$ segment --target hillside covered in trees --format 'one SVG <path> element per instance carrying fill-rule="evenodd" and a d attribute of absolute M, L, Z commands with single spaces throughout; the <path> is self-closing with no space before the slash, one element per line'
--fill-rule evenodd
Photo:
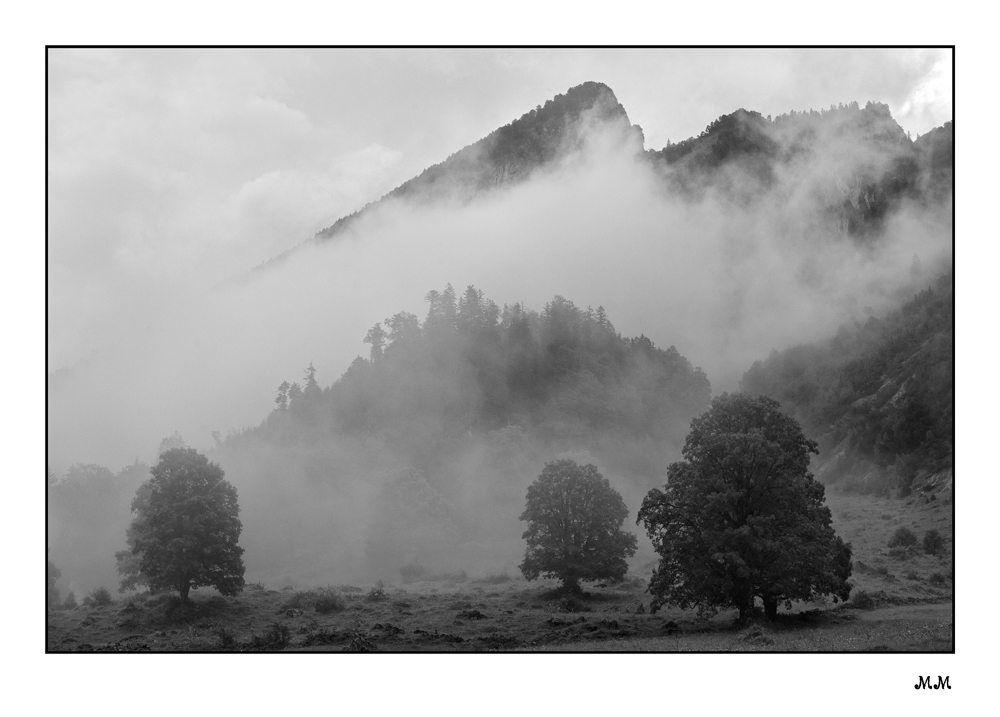
<path fill-rule="evenodd" d="M 459 556 L 495 552 L 510 556 L 523 528 L 516 521 L 527 487 L 544 461 L 562 453 L 587 455 L 617 478 L 634 507 L 645 490 L 661 481 L 663 466 L 679 452 L 691 418 L 708 408 L 709 380 L 674 348 L 658 349 L 647 337 L 626 338 L 618 334 L 602 308 L 584 310 L 558 295 L 538 313 L 518 304 L 499 306 L 470 285 L 459 297 L 450 286 L 427 293 L 428 311 L 424 320 L 403 311 L 372 327 L 364 341 L 371 347 L 368 358 L 358 358 L 335 384 L 321 388 L 310 365 L 302 381 L 279 386 L 275 408 L 259 427 L 231 435 L 214 452 L 245 497 L 248 568 L 330 557 L 329 544 L 336 533 L 337 558 L 390 577 L 406 562 L 443 568 L 460 564 Z"/>
<path fill-rule="evenodd" d="M 320 439 L 327 434 L 379 436 L 398 454 L 423 466 L 433 459 L 437 442 L 454 435 L 482 433 L 514 425 L 534 431 L 544 440 L 588 440 L 595 431 L 610 432 L 622 438 L 673 438 L 686 429 L 686 418 L 708 405 L 708 379 L 673 348 L 659 349 L 645 336 L 629 339 L 618 335 L 603 308 L 583 310 L 558 295 L 538 313 L 517 305 L 500 307 L 470 285 L 458 299 L 450 284 L 442 291 L 428 292 L 429 311 L 422 323 L 414 313 L 401 312 L 372 327 L 363 341 L 371 347 L 369 359 L 358 358 L 338 382 L 322 390 L 309 370 L 303 383 L 279 388 L 278 407 L 260 430 L 276 437 L 290 431 Z"/>
<path fill-rule="evenodd" d="M 883 227 L 887 216 L 905 200 L 936 204 L 950 200 L 950 172 L 954 138 L 950 122 L 913 141 L 893 118 L 887 105 L 872 101 L 861 107 L 856 101 L 823 110 L 793 111 L 774 118 L 741 108 L 712 122 L 697 136 L 646 153 L 661 170 L 672 190 L 696 198 L 711 190 L 740 203 L 750 202 L 777 188 L 785 201 L 795 202 L 794 192 L 803 192 L 812 197 L 823 210 L 818 219 L 829 223 L 845 236 L 873 238 Z"/>
<path fill-rule="evenodd" d="M 822 468 L 816 474 L 824 482 L 840 484 L 843 488 L 908 495 L 916 478 L 949 469 L 953 466 L 954 396 L 954 309 L 952 277 L 949 273 L 913 297 L 899 309 L 883 317 L 871 317 L 865 322 L 846 325 L 829 341 L 790 347 L 754 364 L 745 374 L 740 385 L 744 390 L 773 397 L 804 425 L 807 433 L 820 440 Z"/>

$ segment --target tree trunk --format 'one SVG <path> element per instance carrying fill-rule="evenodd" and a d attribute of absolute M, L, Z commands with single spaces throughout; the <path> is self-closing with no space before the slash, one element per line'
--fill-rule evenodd
<path fill-rule="evenodd" d="M 180 588 L 180 594 L 182 601 L 187 602 L 190 588 L 190 581 L 185 581 Z"/>
<path fill-rule="evenodd" d="M 778 600 L 777 596 L 768 595 L 763 598 L 764 609 L 765 611 L 765 616 L 768 621 L 774 621 L 777 616 Z"/>
<path fill-rule="evenodd" d="M 749 584 L 745 588 L 741 589 L 737 604 L 739 611 L 739 624 L 744 625 L 749 624 L 752 620 L 754 616 L 754 597 L 750 589 Z"/>
<path fill-rule="evenodd" d="M 582 590 L 579 584 L 578 578 L 574 575 L 563 576 L 563 581 L 562 590 L 567 594 L 573 595 L 580 594 Z"/>
<path fill-rule="evenodd" d="M 753 615 L 753 603 L 749 604 L 741 604 L 739 607 L 739 623 L 742 625 L 747 625 L 752 621 Z"/>

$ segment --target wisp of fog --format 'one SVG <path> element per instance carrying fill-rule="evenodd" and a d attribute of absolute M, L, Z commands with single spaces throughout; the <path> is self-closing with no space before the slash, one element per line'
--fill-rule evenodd
<path fill-rule="evenodd" d="M 326 242 L 306 241 L 281 261 L 234 281 L 204 287 L 202 293 L 178 296 L 168 320 L 124 338 L 51 382 L 49 394 L 49 464 L 60 475 L 72 463 L 95 463 L 118 469 L 137 458 L 150 463 L 159 440 L 177 430 L 201 451 L 213 447 L 212 432 L 256 426 L 274 409 L 275 390 L 282 381 L 298 381 L 311 361 L 322 386 L 333 384 L 368 347 L 361 342 L 369 328 L 401 311 L 426 315 L 425 293 L 451 283 L 457 288 L 472 284 L 499 304 L 518 304 L 538 312 L 557 294 L 582 307 L 603 307 L 622 336 L 646 335 L 659 347 L 672 347 L 707 374 L 713 393 L 737 389 L 743 372 L 774 349 L 830 336 L 840 324 L 887 310 L 951 263 L 950 216 L 914 203 L 902 205 L 887 221 L 878 242 L 859 242 L 820 220 L 825 193 L 858 158 L 844 158 L 853 138 L 840 135 L 807 161 L 786 165 L 773 185 L 747 203 L 711 187 L 694 198 L 671 192 L 663 174 L 637 148 L 595 131 L 581 149 L 524 181 L 467 200 L 385 201 L 365 212 L 347 231 Z M 517 499 L 548 459 L 543 441 L 514 442 L 524 450 L 497 457 L 496 442 L 468 444 L 441 479 L 396 467 L 356 465 L 335 437 L 329 438 L 327 468 L 287 464 L 287 454 L 255 446 L 250 458 L 221 460 L 244 505 L 248 569 L 313 555 L 327 545 L 326 558 L 300 574 L 321 581 L 324 569 L 366 576 L 364 555 L 372 556 L 371 526 L 393 513 L 387 506 L 401 495 L 430 495 L 418 555 L 393 554 L 375 562 L 388 567 L 406 560 L 438 561 L 440 569 L 456 568 L 488 553 L 486 538 L 503 547 L 489 557 L 502 565 L 518 548 Z M 482 531 L 477 545 L 435 552 L 472 516 L 496 525 Z M 501 498 L 487 490 L 502 465 L 510 488 Z M 643 485 L 625 493 L 634 511 Z M 747 175 L 731 174 L 726 183 L 754 182 Z M 499 500 L 511 514 L 495 520 Z M 336 465 L 336 478 L 316 476 Z M 265 466 L 271 482 L 258 478 Z"/>

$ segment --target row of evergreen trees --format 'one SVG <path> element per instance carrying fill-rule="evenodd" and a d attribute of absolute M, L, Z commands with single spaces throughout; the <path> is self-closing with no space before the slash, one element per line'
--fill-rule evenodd
<path fill-rule="evenodd" d="M 647 337 L 623 338 L 615 329 L 602 307 L 582 309 L 558 295 L 538 313 L 519 304 L 499 306 L 471 285 L 459 296 L 450 285 L 427 293 L 428 313 L 422 322 L 412 313 L 400 312 L 371 327 L 364 339 L 370 350 L 368 359 L 358 358 L 337 383 L 323 390 L 318 384 L 311 363 L 301 385 L 284 383 L 278 388 L 277 408 L 268 425 L 277 432 L 292 422 L 300 430 L 349 434 L 380 434 L 396 446 L 405 446 L 416 422 L 436 428 L 441 437 L 466 432 L 483 432 L 513 424 L 532 428 L 552 437 L 573 437 L 589 431 L 611 431 L 655 437 L 679 444 L 690 418 L 707 408 L 710 392 L 708 378 L 672 347 L 660 350 Z"/>

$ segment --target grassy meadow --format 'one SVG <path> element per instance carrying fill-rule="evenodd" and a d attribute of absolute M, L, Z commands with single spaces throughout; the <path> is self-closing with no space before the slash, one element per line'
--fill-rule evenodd
<path fill-rule="evenodd" d="M 780 608 L 778 621 L 741 628 L 734 627 L 735 611 L 725 611 L 707 620 L 693 612 L 665 608 L 652 615 L 645 586 L 652 564 L 636 565 L 625 581 L 617 584 L 585 584 L 585 595 L 570 598 L 556 594 L 557 581 L 527 581 L 513 572 L 443 574 L 404 584 L 305 586 L 249 584 L 241 595 L 227 598 L 210 589 L 194 590 L 187 606 L 174 594 L 118 596 L 110 605 L 83 605 L 70 610 L 52 610 L 47 615 L 47 650 L 56 652 L 107 651 L 604 651 L 952 651 L 953 643 L 952 509 L 950 496 L 939 494 L 934 501 L 922 495 L 900 500 L 828 493 L 836 531 L 854 546 L 853 596 L 847 604 L 825 600 Z M 946 540 L 938 555 L 925 554 L 919 539 L 935 528 Z M 888 548 L 888 541 L 901 526 L 919 538 L 911 548 Z"/>

